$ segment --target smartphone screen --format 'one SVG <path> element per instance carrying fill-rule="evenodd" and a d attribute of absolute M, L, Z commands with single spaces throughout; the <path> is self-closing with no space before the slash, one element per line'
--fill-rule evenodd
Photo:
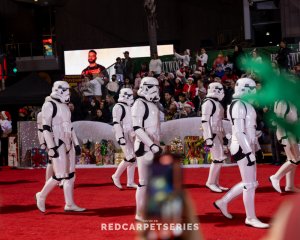
<path fill-rule="evenodd" d="M 147 194 L 146 215 L 147 219 L 154 219 L 159 221 L 170 222 L 178 221 L 181 217 L 182 207 L 181 190 L 182 192 L 182 171 L 180 165 L 180 160 L 172 155 L 167 154 L 161 156 L 157 159 L 155 159 L 153 163 L 149 168 L 149 176 L 147 190 Z"/>

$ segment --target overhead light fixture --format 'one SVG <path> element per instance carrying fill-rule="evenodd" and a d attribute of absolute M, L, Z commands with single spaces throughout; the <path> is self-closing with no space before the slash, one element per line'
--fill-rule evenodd
<path fill-rule="evenodd" d="M 271 34 L 268 32 L 266 32 L 266 35 L 269 36 Z"/>
<path fill-rule="evenodd" d="M 38 2 L 38 0 L 34 0 L 34 2 Z"/>
<path fill-rule="evenodd" d="M 274 42 L 270 41 L 269 44 L 272 44 Z"/>

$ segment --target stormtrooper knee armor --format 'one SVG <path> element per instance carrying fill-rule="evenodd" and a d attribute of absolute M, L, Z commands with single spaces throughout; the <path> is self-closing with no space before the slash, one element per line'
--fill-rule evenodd
<path fill-rule="evenodd" d="M 130 88 L 125 88 L 120 91 L 118 102 L 114 107 L 112 112 L 113 116 L 113 125 L 115 133 L 116 138 L 125 156 L 125 158 L 119 165 L 116 171 L 112 176 L 112 180 L 114 184 L 117 188 L 122 189 L 122 186 L 120 182 L 120 178 L 123 172 L 127 169 L 127 187 L 133 188 L 137 188 L 137 186 L 134 182 L 134 177 L 136 162 L 136 157 L 134 151 L 134 138 L 135 134 L 132 126 L 131 107 L 134 102 L 133 96 L 133 92 Z"/>
<path fill-rule="evenodd" d="M 228 115 L 232 125 L 232 140 L 230 150 L 233 157 L 238 163 L 239 168 L 242 180 L 243 181 L 230 189 L 223 198 L 215 202 L 214 205 L 220 210 L 222 214 L 228 218 L 232 218 L 231 214 L 228 213 L 227 206 L 229 202 L 242 193 L 243 193 L 243 200 L 246 212 L 246 217 L 245 224 L 258 228 L 267 228 L 270 226 L 257 219 L 255 212 L 255 190 L 258 185 L 256 178 L 256 170 L 255 145 L 257 144 L 256 137 L 256 112 L 252 105 L 239 98 L 246 94 L 254 94 L 256 91 L 256 84 L 252 79 L 246 78 L 242 78 L 237 81 L 235 88 L 234 98 L 228 109 Z"/>
<path fill-rule="evenodd" d="M 160 125 L 159 110 L 156 103 L 159 101 L 159 85 L 158 80 L 152 77 L 146 77 L 142 79 L 140 87 L 138 91 L 139 98 L 134 102 L 132 109 L 132 120 L 133 128 L 135 132 L 136 136 L 134 144 L 134 148 L 137 159 L 138 170 L 139 178 L 139 184 L 136 193 L 136 203 L 137 207 L 136 212 L 136 220 L 142 220 L 145 206 L 146 189 L 148 173 L 148 165 L 151 164 L 155 153 L 159 153 L 161 150 L 159 146 L 160 136 Z"/>
<path fill-rule="evenodd" d="M 75 151 L 78 156 L 80 153 L 80 149 L 77 137 L 72 127 L 71 120 L 71 114 L 67 104 L 69 103 L 70 97 L 69 86 L 67 82 L 61 81 L 56 81 L 53 86 L 51 95 L 47 97 L 42 109 L 42 117 L 43 135 L 48 151 L 48 155 L 52 160 L 54 175 L 48 179 L 41 191 L 36 194 L 37 208 L 44 213 L 46 211 L 45 204 L 46 198 L 48 195 L 59 182 L 59 181 L 64 180 L 64 193 L 66 205 L 65 206 L 65 211 L 84 211 L 85 209 L 79 207 L 74 203 L 73 194 L 75 175 Z"/>
<path fill-rule="evenodd" d="M 202 107 L 202 126 L 204 139 L 211 152 L 213 161 L 211 164 L 209 174 L 206 185 L 211 191 L 216 192 L 222 192 L 222 190 L 228 190 L 228 188 L 225 188 L 219 185 L 219 177 L 221 168 L 223 163 L 226 158 L 223 149 L 223 138 L 225 135 L 223 130 L 222 121 L 224 117 L 224 110 L 220 102 L 224 97 L 224 90 L 222 84 L 218 83 L 211 83 L 208 87 L 208 91 L 207 96 L 204 100 Z"/>
<path fill-rule="evenodd" d="M 294 136 L 287 132 L 281 126 L 277 126 L 276 136 L 278 140 L 283 146 L 287 157 L 287 161 L 285 162 L 275 174 L 270 177 L 270 180 L 274 189 L 280 193 L 282 192 L 280 186 L 280 181 L 282 177 L 286 176 L 286 184 L 285 191 L 300 192 L 299 188 L 295 187 L 294 181 L 296 168 L 300 163 L 300 156 L 298 144 Z M 282 100 L 276 102 L 274 107 L 274 111 L 277 117 L 285 120 L 291 123 L 298 121 L 298 116 L 296 107 L 292 103 Z"/>

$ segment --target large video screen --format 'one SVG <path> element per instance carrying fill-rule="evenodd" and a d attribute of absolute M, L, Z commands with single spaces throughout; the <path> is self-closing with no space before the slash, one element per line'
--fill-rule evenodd
<path fill-rule="evenodd" d="M 111 65 L 116 62 L 116 57 L 124 58 L 123 52 L 128 51 L 131 58 L 146 57 L 150 57 L 150 46 L 140 46 L 138 47 L 130 47 L 114 48 L 98 49 L 94 49 L 97 53 L 97 63 L 102 65 L 107 68 Z M 89 65 L 88 60 L 88 53 L 90 49 L 82 50 L 64 51 L 65 75 L 80 75 L 83 69 Z M 160 56 L 173 54 L 173 45 L 158 45 L 158 55 Z"/>

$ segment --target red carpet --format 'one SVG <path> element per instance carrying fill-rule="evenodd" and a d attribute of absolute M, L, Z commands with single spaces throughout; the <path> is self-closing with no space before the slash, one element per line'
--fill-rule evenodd
<path fill-rule="evenodd" d="M 132 223 L 135 211 L 135 190 L 129 190 L 119 191 L 111 184 L 110 177 L 115 169 L 78 169 L 75 193 L 75 199 L 78 205 L 89 209 L 83 213 L 65 213 L 63 209 L 64 203 L 62 190 L 58 188 L 51 193 L 47 200 L 47 214 L 42 214 L 37 210 L 34 198 L 35 193 L 41 189 L 43 185 L 45 170 L 12 170 L 4 167 L 0 173 L 0 239 L 11 240 L 44 239 L 55 239 L 59 240 L 70 239 L 78 240 L 101 239 L 133 239 L 135 233 L 131 231 L 100 231 L 100 223 Z M 267 231 L 244 226 L 245 214 L 241 196 L 230 205 L 229 210 L 234 216 L 234 220 L 227 220 L 212 206 L 212 202 L 223 195 L 211 193 L 204 185 L 209 169 L 185 169 L 185 188 L 189 191 L 196 206 L 197 212 L 205 239 L 209 240 L 226 239 L 242 240 L 252 239 L 256 240 L 261 238 Z M 260 184 L 256 196 L 257 216 L 264 221 L 270 221 L 272 216 L 278 208 L 281 202 L 293 195 L 291 194 L 278 194 L 271 187 L 267 178 L 279 168 L 268 165 L 258 165 L 258 179 Z M 221 182 L 224 186 L 232 186 L 240 180 L 239 172 L 237 167 L 231 167 L 222 169 Z M 300 183 L 300 178 L 299 174 L 296 182 Z M 125 181 L 125 175 L 122 180 Z"/>

